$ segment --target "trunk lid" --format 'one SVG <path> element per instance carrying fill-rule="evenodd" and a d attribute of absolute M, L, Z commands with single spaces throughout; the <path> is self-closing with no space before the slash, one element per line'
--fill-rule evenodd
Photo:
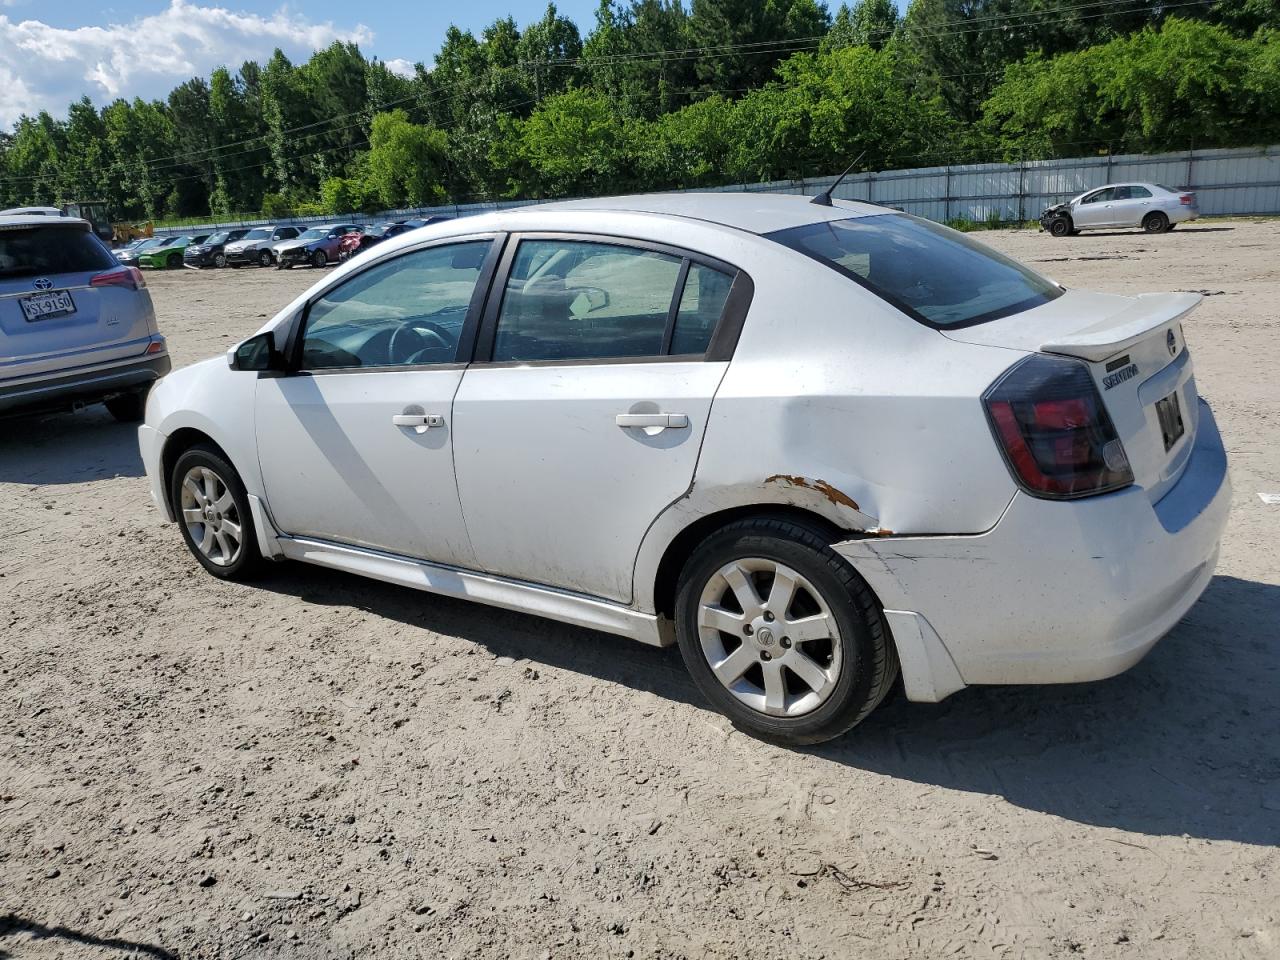
<path fill-rule="evenodd" d="M 1078 358 L 1087 364 L 1126 451 L 1136 482 L 1147 490 L 1154 503 L 1177 481 L 1189 458 L 1198 422 L 1198 398 L 1191 361 L 1182 333 L 1181 320 L 1201 302 L 1198 294 L 1162 293 L 1131 297 L 1072 290 L 1044 305 L 1025 312 L 964 328 L 943 331 L 957 341 Z"/>

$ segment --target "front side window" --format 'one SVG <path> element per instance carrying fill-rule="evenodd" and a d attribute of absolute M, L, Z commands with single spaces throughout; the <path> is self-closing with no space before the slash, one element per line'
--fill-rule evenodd
<path fill-rule="evenodd" d="M 497 322 L 492 355 L 493 361 L 547 361 L 648 358 L 672 354 L 703 354 L 722 313 L 732 277 L 711 268 L 689 262 L 688 282 L 681 286 L 685 260 L 678 255 L 604 242 L 536 239 L 521 241 L 514 257 Z"/>
<path fill-rule="evenodd" d="M 464 322 L 491 243 L 485 240 L 449 244 L 412 252 L 370 267 L 321 295 L 308 309 L 302 343 L 301 367 L 306 370 L 360 368 L 445 363 L 457 360 Z"/>
<path fill-rule="evenodd" d="M 965 326 L 1018 313 L 1055 299 L 1063 290 L 1031 270 L 957 231 L 916 217 L 896 213 L 810 224 L 769 234 L 769 238 L 821 262 L 866 287 L 917 320 L 940 328 Z"/>
<path fill-rule="evenodd" d="M 1083 199 L 1082 204 L 1089 204 L 1101 202 L 1108 202 L 1114 199 L 1115 193 L 1115 188 L 1107 188 L 1089 195 Z"/>

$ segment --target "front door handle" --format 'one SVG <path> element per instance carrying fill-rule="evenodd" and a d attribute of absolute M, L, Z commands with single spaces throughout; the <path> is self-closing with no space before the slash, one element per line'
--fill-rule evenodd
<path fill-rule="evenodd" d="M 440 415 L 418 414 L 398 414 L 392 416 L 392 424 L 398 427 L 415 427 L 421 432 L 432 427 L 444 427 L 444 418 Z"/>
<path fill-rule="evenodd" d="M 676 413 L 646 413 L 644 414 L 618 414 L 615 418 L 616 425 L 625 428 L 636 428 L 653 427 L 681 429 L 689 427 L 688 415 Z"/>

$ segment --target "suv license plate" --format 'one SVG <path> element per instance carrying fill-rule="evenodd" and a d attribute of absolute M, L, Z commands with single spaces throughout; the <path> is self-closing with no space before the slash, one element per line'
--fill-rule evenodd
<path fill-rule="evenodd" d="M 1157 401 L 1155 405 L 1157 415 L 1161 429 L 1166 452 L 1170 450 L 1183 435 L 1185 431 L 1184 421 L 1181 413 L 1178 392 L 1176 391 Z"/>
<path fill-rule="evenodd" d="M 76 311 L 76 307 L 69 291 L 63 290 L 37 294 L 22 298 L 20 304 L 27 321 L 32 322 L 58 316 L 71 314 Z"/>

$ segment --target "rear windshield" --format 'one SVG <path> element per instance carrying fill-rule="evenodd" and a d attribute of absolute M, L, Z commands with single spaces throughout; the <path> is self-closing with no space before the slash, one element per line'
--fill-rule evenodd
<path fill-rule="evenodd" d="M 108 250 L 90 231 L 76 228 L 39 226 L 0 230 L 0 278 L 7 278 L 98 271 L 108 269 L 116 265 L 116 261 Z"/>
<path fill-rule="evenodd" d="M 811 224 L 769 234 L 770 238 L 829 266 L 872 291 L 919 321 L 935 327 L 962 327 L 1015 314 L 1055 299 L 1063 290 L 1033 271 L 956 231 L 926 220 L 897 213 Z"/>

